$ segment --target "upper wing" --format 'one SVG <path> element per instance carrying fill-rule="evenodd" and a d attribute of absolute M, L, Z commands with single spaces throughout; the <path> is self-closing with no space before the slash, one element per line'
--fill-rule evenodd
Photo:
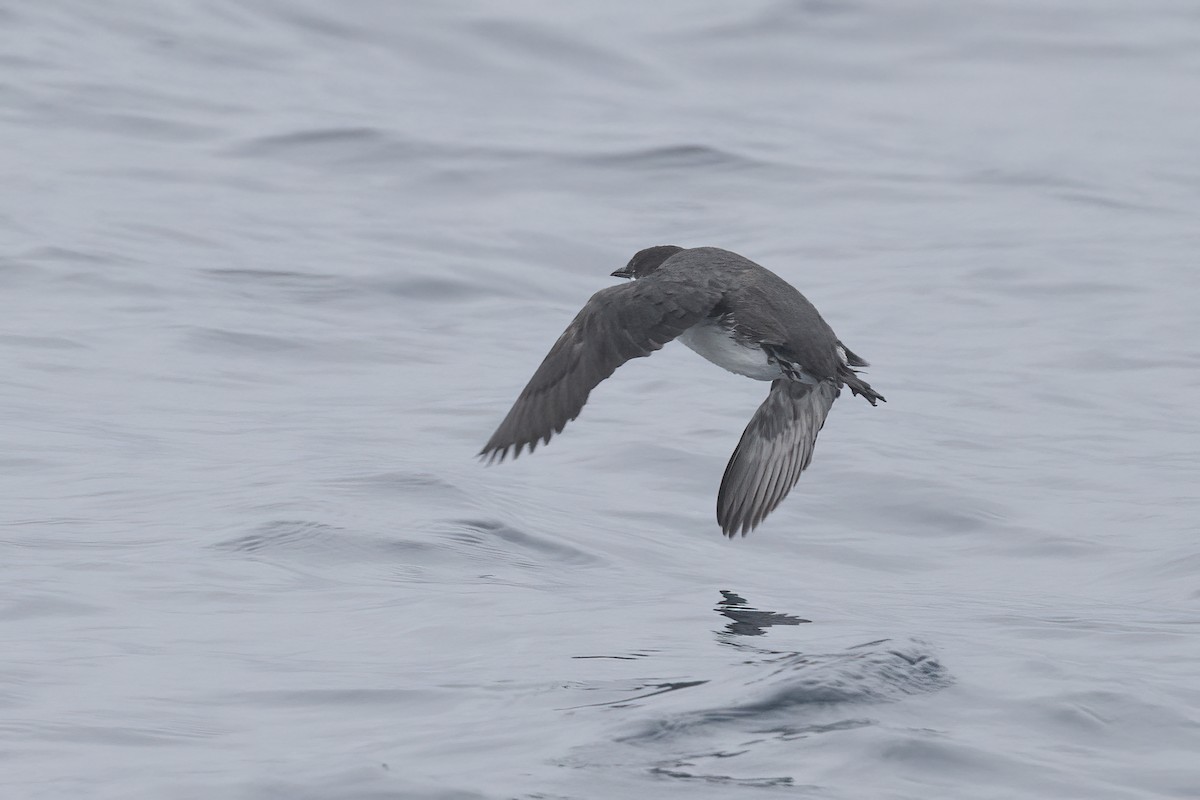
<path fill-rule="evenodd" d="M 503 460 L 511 447 L 515 458 L 527 444 L 531 452 L 539 442 L 546 442 L 578 416 L 592 389 L 631 358 L 648 356 L 708 314 L 719 298 L 719 292 L 711 287 L 679 284 L 650 277 L 597 291 L 561 335 L 480 454 Z"/>
<path fill-rule="evenodd" d="M 758 525 L 787 495 L 811 460 L 816 438 L 839 391 L 833 380 L 810 384 L 781 379 L 773 382 L 770 393 L 749 422 L 726 468 L 718 496 L 717 519 L 727 537 L 739 532 L 744 535 Z"/>

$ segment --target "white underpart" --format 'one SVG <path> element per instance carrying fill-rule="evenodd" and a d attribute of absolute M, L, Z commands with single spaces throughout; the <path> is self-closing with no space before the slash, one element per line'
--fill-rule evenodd
<path fill-rule="evenodd" d="M 736 341 L 730 333 L 715 323 L 705 321 L 691 327 L 678 337 L 679 341 L 706 359 L 729 371 L 755 379 L 767 381 L 782 377 L 782 371 L 778 365 L 770 361 L 766 353 L 761 347 L 744 345 Z"/>
<path fill-rule="evenodd" d="M 845 348 L 840 345 L 839 344 L 836 348 L 837 355 L 841 363 L 845 366 L 849 366 L 846 354 Z"/>

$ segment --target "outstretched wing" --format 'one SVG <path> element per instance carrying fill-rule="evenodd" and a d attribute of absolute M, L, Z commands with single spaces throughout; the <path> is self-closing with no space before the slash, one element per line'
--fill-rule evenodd
<path fill-rule="evenodd" d="M 787 495 L 811 460 L 817 436 L 839 391 L 834 381 L 823 381 L 813 384 L 781 379 L 773 382 L 770 393 L 749 422 L 726 468 L 718 496 L 717 519 L 724 533 L 731 537 L 739 532 L 744 535 L 758 525 Z"/>
<path fill-rule="evenodd" d="M 708 314 L 719 298 L 719 292 L 711 288 L 645 278 L 598 291 L 585 305 L 551 349 L 499 427 L 479 455 L 502 461 L 511 447 L 515 458 L 527 445 L 531 453 L 539 442 L 546 442 L 579 415 L 592 389 L 629 359 L 650 355 Z"/>

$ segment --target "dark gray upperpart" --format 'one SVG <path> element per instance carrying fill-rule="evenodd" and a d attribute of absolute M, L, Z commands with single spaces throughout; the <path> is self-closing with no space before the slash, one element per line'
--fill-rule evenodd
<path fill-rule="evenodd" d="M 838 339 L 816 308 L 795 288 L 771 271 L 737 254 L 719 248 L 702 247 L 682 251 L 667 258 L 655 271 L 657 277 L 709 274 L 720 276 L 723 288 L 723 297 L 718 310 L 729 315 L 735 333 L 742 339 L 773 348 L 787 362 L 801 366 L 813 377 L 835 379 L 841 363 L 837 353 Z"/>
<path fill-rule="evenodd" d="M 853 369 L 867 364 L 843 345 L 813 305 L 800 292 L 772 272 L 733 252 L 711 247 L 685 249 L 666 244 L 641 250 L 613 276 L 634 278 L 630 283 L 602 289 L 592 296 L 554 345 L 479 455 L 494 461 L 547 441 L 578 416 L 592 389 L 628 359 L 647 356 L 700 321 L 717 320 L 743 345 L 761 348 L 782 370 L 784 377 L 774 381 L 768 396 L 747 427 L 727 467 L 718 498 L 718 520 L 727 536 L 750 531 L 784 499 L 810 461 L 818 432 L 843 384 L 875 405 L 882 398 Z"/>

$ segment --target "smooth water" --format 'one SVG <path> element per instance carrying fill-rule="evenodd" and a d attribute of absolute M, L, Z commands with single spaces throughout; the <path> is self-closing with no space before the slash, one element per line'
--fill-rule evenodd
<path fill-rule="evenodd" d="M 883 798 L 1188 798 L 1200 796 L 1200 313 L 1200 9 L 1190 0 L 565 3 L 323 3 L 316 0 L 131 0 L 115 3 L 0 3 L 0 648 L 0 796 L 7 798 Z M 844 393 L 821 436 L 813 465 L 784 505 L 747 539 L 724 540 L 713 517 L 723 465 L 767 386 L 722 372 L 677 343 L 620 369 L 561 437 L 531 456 L 488 469 L 473 458 L 572 315 L 637 248 L 662 243 L 727 246 L 773 269 L 807 293 L 847 344 L 874 364 L 867 378 L 889 401 L 876 409 Z"/>

